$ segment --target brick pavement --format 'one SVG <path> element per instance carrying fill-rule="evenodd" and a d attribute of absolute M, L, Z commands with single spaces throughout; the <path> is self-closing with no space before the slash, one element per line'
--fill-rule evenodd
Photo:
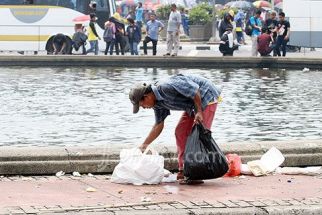
<path fill-rule="evenodd" d="M 213 214 L 217 213 L 226 214 L 322 214 L 322 179 L 315 177 L 292 176 L 293 183 L 287 183 L 289 176 L 270 176 L 257 178 L 249 176 L 245 179 L 235 178 L 225 178 L 208 181 L 203 185 L 197 186 L 181 186 L 175 183 L 166 185 L 144 186 L 119 185 L 110 183 L 109 176 L 101 175 L 91 177 L 87 176 L 77 177 L 67 175 L 59 178 L 54 176 L 24 177 L 0 177 L 0 210 L 0 215 L 5 214 L 111 214 L 115 215 L 122 214 Z M 97 192 L 87 193 L 82 190 L 89 186 L 96 187 Z M 151 202 L 142 202 L 138 200 L 141 195 L 145 195 L 151 198 Z M 169 192 L 163 192 L 170 187 L 173 191 Z M 66 193 L 66 186 L 72 193 Z M 71 198 L 77 196 L 76 201 Z M 277 183 L 281 183 L 279 188 Z"/>

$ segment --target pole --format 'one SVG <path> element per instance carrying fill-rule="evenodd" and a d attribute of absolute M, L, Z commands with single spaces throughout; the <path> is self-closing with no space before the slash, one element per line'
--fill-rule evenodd
<path fill-rule="evenodd" d="M 271 0 L 272 11 L 274 11 L 274 6 L 275 8 L 274 3 L 275 3 L 274 0 Z"/>
<path fill-rule="evenodd" d="M 217 26 L 216 28 L 217 22 L 216 13 L 216 9 L 215 4 L 216 6 L 216 0 L 213 0 L 213 13 L 212 28 L 212 36 L 209 40 L 209 42 L 214 42 L 218 41 L 217 37 L 216 33 L 217 35 Z"/>

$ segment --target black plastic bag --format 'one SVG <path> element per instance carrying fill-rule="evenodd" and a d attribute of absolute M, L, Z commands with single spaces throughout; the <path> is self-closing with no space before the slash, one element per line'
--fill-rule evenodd
<path fill-rule="evenodd" d="M 188 180 L 199 180 L 212 179 L 221 177 L 225 175 L 229 168 L 227 160 L 225 156 L 214 140 L 211 136 L 211 131 L 205 128 L 200 124 L 195 124 L 193 129 L 187 140 L 184 156 L 184 174 Z"/>

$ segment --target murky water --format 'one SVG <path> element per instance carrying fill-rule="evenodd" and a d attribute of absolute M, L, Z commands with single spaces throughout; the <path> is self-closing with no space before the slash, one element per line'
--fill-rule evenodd
<path fill-rule="evenodd" d="M 79 145 L 130 144 L 137 145 L 142 143 L 154 122 L 153 110 L 142 110 L 136 115 L 132 114 L 132 107 L 128 97 L 129 87 L 140 81 L 154 82 L 177 73 L 193 73 L 207 77 L 223 89 L 223 101 L 218 108 L 212 129 L 214 137 L 218 142 L 275 140 L 320 139 L 322 135 L 322 72 L 246 70 L 220 70 L 184 69 L 180 70 L 164 69 L 67 68 L 0 68 L 0 145 L 14 145 L 18 146 L 27 145 L 39 146 L 58 145 Z M 163 144 L 175 144 L 174 129 L 181 113 L 173 111 L 171 116 L 167 118 L 165 129 L 156 142 Z"/>

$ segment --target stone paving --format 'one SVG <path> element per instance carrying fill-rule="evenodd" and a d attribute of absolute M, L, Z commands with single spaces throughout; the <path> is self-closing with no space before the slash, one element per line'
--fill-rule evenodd
<path fill-rule="evenodd" d="M 11 177 L 0 177 L 0 215 L 7 214 L 126 214 L 232 214 L 322 214 L 322 178 L 305 176 L 286 176 L 280 175 L 260 177 L 248 177 L 224 178 L 207 181 L 203 185 L 193 186 L 183 186 L 176 183 L 170 183 L 152 186 L 138 186 L 114 184 L 109 181 L 110 175 L 98 175 L 92 176 L 84 175 L 77 177 L 67 175 L 60 177 L 51 176 Z M 94 188 L 93 192 L 83 192 L 88 187 Z M 142 196 L 146 197 L 142 201 Z"/>

